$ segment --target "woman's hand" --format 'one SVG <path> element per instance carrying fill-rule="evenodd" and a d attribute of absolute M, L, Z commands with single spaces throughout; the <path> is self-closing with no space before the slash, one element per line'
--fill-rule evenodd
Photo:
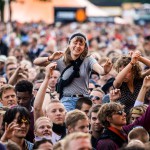
<path fill-rule="evenodd" d="M 62 57 L 64 53 L 62 52 L 57 52 L 59 51 L 55 52 L 51 55 L 49 56 L 48 57 L 49 62 L 50 61 L 55 60 L 57 60 Z"/>
<path fill-rule="evenodd" d="M 131 52 L 131 61 L 133 64 L 137 63 L 137 62 L 140 58 L 141 56 L 141 52 L 139 51 L 134 51 L 136 52 Z"/>

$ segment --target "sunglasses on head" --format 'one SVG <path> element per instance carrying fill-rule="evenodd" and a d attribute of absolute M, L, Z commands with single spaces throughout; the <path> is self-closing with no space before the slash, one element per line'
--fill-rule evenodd
<path fill-rule="evenodd" d="M 102 99 L 100 97 L 92 95 L 90 95 L 90 99 L 92 100 L 93 99 L 98 100 Z"/>

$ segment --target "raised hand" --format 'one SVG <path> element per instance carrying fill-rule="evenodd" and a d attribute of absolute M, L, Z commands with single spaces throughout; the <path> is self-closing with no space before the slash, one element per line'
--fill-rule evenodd
<path fill-rule="evenodd" d="M 148 90 L 150 87 L 150 75 L 149 75 L 145 77 L 143 83 L 143 87 L 147 88 Z"/>
<path fill-rule="evenodd" d="M 113 89 L 115 90 L 111 90 L 109 95 L 111 103 L 112 102 L 116 102 L 121 96 L 121 94 L 120 89 Z"/>
<path fill-rule="evenodd" d="M 136 63 L 139 59 L 141 55 L 141 52 L 139 51 L 134 51 L 136 52 L 132 52 L 131 59 L 131 61 L 132 63 Z"/>
<path fill-rule="evenodd" d="M 47 65 L 45 71 L 46 69 L 46 77 L 49 78 L 52 76 L 54 68 L 55 69 L 57 65 L 57 63 L 56 62 L 52 62 L 54 63 L 49 63 L 51 64 Z"/>
<path fill-rule="evenodd" d="M 52 55 L 48 56 L 48 60 L 51 60 L 49 61 L 53 60 L 57 60 L 62 57 L 64 53 L 62 52 L 56 51 L 58 52 L 54 52 Z"/>
<path fill-rule="evenodd" d="M 8 126 L 6 122 L 5 124 L 5 131 L 1 139 L 2 142 L 8 141 L 7 140 L 12 138 L 13 134 L 13 133 L 15 130 L 19 130 L 20 128 L 19 129 L 19 124 L 18 124 L 14 121 L 15 122 L 11 122 Z"/>
<path fill-rule="evenodd" d="M 107 59 L 107 60 L 104 65 L 103 68 L 104 66 L 104 70 L 105 74 L 109 73 L 112 68 L 113 65 L 112 64 L 110 60 L 111 59 Z"/>

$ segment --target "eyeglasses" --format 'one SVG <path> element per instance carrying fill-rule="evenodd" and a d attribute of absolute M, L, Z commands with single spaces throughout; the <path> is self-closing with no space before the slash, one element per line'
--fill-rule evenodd
<path fill-rule="evenodd" d="M 91 101 L 93 99 L 97 100 L 101 100 L 101 98 L 97 96 L 91 95 L 90 96 Z"/>
<path fill-rule="evenodd" d="M 124 110 L 120 110 L 118 111 L 117 111 L 113 114 L 122 115 L 125 113 Z"/>
<path fill-rule="evenodd" d="M 88 88 L 88 90 L 92 91 L 94 89 L 92 88 Z"/>
<path fill-rule="evenodd" d="M 27 121 L 27 119 L 23 117 L 24 118 L 19 118 L 17 121 L 18 124 L 22 124 L 25 123 L 27 125 L 30 123 L 28 119 Z"/>

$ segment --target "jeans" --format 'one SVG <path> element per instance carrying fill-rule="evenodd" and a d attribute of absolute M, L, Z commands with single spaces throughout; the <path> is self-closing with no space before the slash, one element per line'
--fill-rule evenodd
<path fill-rule="evenodd" d="M 75 109 L 76 105 L 76 101 L 77 102 L 79 98 L 77 97 L 64 97 L 64 95 L 61 99 L 61 102 L 65 107 L 67 111 L 68 112 Z"/>

